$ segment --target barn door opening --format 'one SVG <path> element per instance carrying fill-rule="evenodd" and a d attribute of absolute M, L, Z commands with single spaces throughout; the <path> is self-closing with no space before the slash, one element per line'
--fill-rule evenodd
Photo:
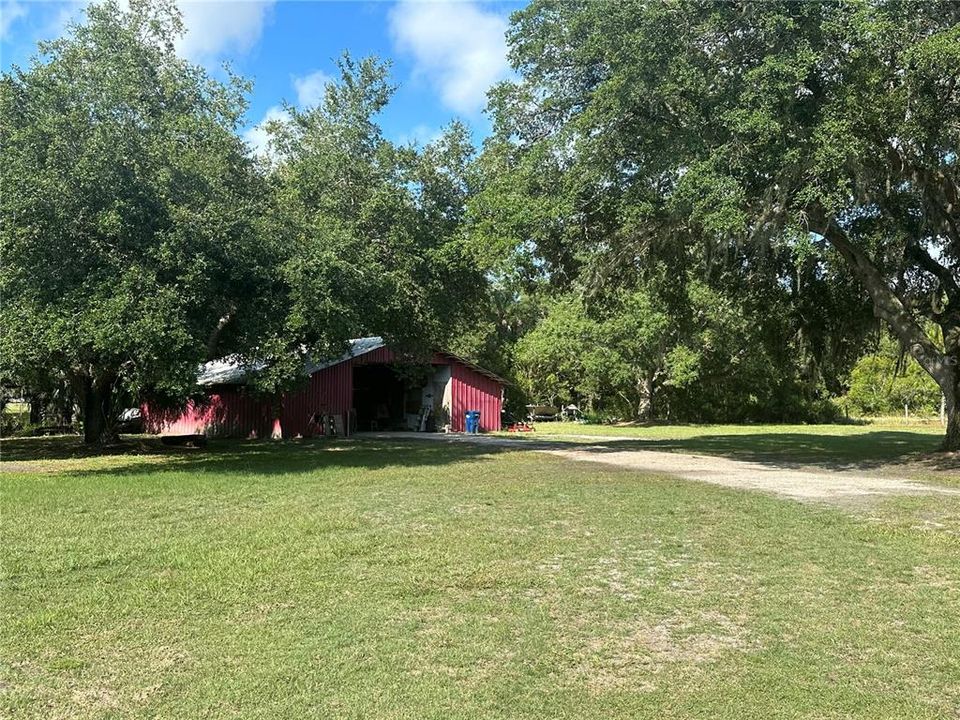
<path fill-rule="evenodd" d="M 368 365 L 355 365 L 353 369 L 353 393 L 356 429 L 360 431 L 436 430 L 436 415 L 432 410 L 434 394 L 432 380 L 435 371 L 430 366 L 372 364 Z M 432 412 L 424 413 L 424 407 L 430 407 Z"/>
<path fill-rule="evenodd" d="M 354 406 L 356 414 L 356 426 L 359 431 L 379 431 L 404 429 L 404 402 L 405 388 L 403 380 L 399 378 L 390 365 L 360 365 L 353 368 L 353 386 Z"/>

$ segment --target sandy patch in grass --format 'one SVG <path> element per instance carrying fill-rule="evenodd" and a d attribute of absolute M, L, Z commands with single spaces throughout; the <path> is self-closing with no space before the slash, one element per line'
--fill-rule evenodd
<path fill-rule="evenodd" d="M 717 457 L 653 451 L 603 451 L 554 449 L 542 451 L 549 454 L 579 461 L 603 463 L 632 469 L 669 474 L 731 488 L 761 491 L 803 501 L 821 501 L 836 502 L 873 496 L 898 495 L 950 495 L 960 497 L 960 490 L 935 486 L 892 477 L 872 476 L 846 472 L 821 472 L 787 469 L 755 463 Z"/>
<path fill-rule="evenodd" d="M 64 657 L 51 650 L 45 653 L 41 662 L 25 660 L 12 662 L 8 665 L 13 672 L 7 692 L 16 695 L 21 702 L 33 708 L 43 708 L 43 716 L 52 720 L 104 717 L 126 717 L 141 711 L 175 674 L 180 673 L 192 663 L 193 658 L 186 650 L 171 646 L 146 646 L 123 652 L 104 645 L 78 657 Z M 82 646 L 102 639 L 97 634 L 83 638 Z"/>
<path fill-rule="evenodd" d="M 590 637 L 578 653 L 579 660 L 573 669 L 574 677 L 586 683 L 591 692 L 598 693 L 613 690 L 628 690 L 636 692 L 651 692 L 657 688 L 657 677 L 670 665 L 681 665 L 686 672 L 696 672 L 700 666 L 715 662 L 728 652 L 745 650 L 751 647 L 745 628 L 741 624 L 718 612 L 706 612 L 690 617 L 678 614 L 654 621 L 641 617 L 614 627 L 602 634 Z"/>

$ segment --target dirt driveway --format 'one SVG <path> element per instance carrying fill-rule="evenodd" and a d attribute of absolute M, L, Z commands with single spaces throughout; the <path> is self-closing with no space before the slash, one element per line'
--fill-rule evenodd
<path fill-rule="evenodd" d="M 691 480 L 705 482 L 732 488 L 760 491 L 804 501 L 840 502 L 884 495 L 960 495 L 960 490 L 935 486 L 887 475 L 875 475 L 862 472 L 796 469 L 720 457 L 674 452 L 617 449 L 617 437 L 597 438 L 597 444 L 573 444 L 568 442 L 518 439 L 480 435 L 450 435 L 407 433 L 400 434 L 380 433 L 370 437 L 400 439 L 419 439 L 453 443 L 469 443 L 484 446 L 526 449 L 572 460 L 600 463 L 649 472 L 668 474 Z"/>

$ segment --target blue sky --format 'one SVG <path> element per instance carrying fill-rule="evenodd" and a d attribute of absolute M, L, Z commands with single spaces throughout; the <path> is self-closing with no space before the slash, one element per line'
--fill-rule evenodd
<path fill-rule="evenodd" d="M 459 2 L 324 2 L 260 0 L 178 0 L 188 32 L 178 44 L 180 54 L 217 72 L 224 61 L 254 83 L 245 137 L 256 147 L 265 139 L 256 126 L 265 118 L 279 116 L 282 101 L 305 106 L 315 102 L 326 78 L 336 73 L 335 60 L 345 49 L 357 57 L 374 54 L 393 62 L 393 82 L 401 86 L 380 120 L 386 135 L 396 142 L 427 142 L 455 117 L 463 120 L 472 128 L 478 144 L 490 129 L 483 111 L 486 88 L 509 74 L 504 36 L 510 12 L 522 6 L 522 2 L 484 2 L 464 0 Z M 79 17 L 87 3 L 83 1 L 0 0 L 0 66 L 7 70 L 12 64 L 25 65 L 35 52 L 36 41 L 60 35 L 71 18 Z"/>

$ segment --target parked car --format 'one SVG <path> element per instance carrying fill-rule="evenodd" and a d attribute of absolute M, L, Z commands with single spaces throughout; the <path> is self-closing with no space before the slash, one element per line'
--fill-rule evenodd
<path fill-rule="evenodd" d="M 117 432 L 127 434 L 138 434 L 143 432 L 143 420 L 140 408 L 129 408 L 124 410 L 121 414 L 116 428 Z"/>

